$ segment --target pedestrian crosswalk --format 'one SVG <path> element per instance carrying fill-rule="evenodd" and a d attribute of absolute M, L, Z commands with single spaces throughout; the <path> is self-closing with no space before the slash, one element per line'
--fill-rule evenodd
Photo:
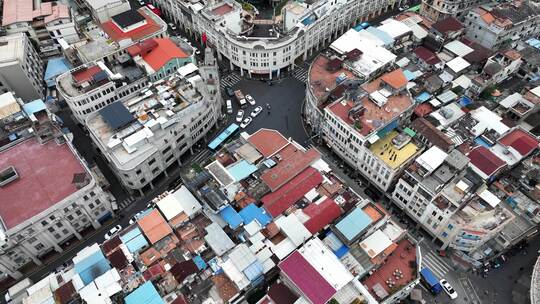
<path fill-rule="evenodd" d="M 121 210 L 125 208 L 133 202 L 135 201 L 135 197 L 131 196 L 129 196 L 129 197 L 121 201 L 118 205 L 119 210 Z"/>
<path fill-rule="evenodd" d="M 296 67 L 294 71 L 293 72 L 293 77 L 298 80 L 302 82 L 307 82 L 308 74 L 309 71 L 308 68 L 304 67 Z"/>
<path fill-rule="evenodd" d="M 432 252 L 428 252 L 423 254 L 422 263 L 421 267 L 426 267 L 428 268 L 440 279 L 444 278 L 448 271 L 450 271 L 452 268 L 449 264 L 440 257 L 436 255 Z"/>
<path fill-rule="evenodd" d="M 222 78 L 221 81 L 220 85 L 222 90 L 224 90 L 227 86 L 231 87 L 238 83 L 241 79 L 241 78 L 239 75 L 231 73 Z"/>

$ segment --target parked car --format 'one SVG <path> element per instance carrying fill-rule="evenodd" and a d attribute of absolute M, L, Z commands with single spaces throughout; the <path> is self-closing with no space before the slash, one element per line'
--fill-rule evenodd
<path fill-rule="evenodd" d="M 120 225 L 116 225 L 107 232 L 104 236 L 105 240 L 109 240 L 110 239 L 118 233 L 122 228 L 122 226 Z"/>
<path fill-rule="evenodd" d="M 258 115 L 259 115 L 262 110 L 263 110 L 262 106 L 258 106 L 251 112 L 250 116 L 254 118 Z"/>
<path fill-rule="evenodd" d="M 243 110 L 239 110 L 236 116 L 236 121 L 238 122 L 242 122 L 242 121 L 244 118 L 244 112 Z"/>
<path fill-rule="evenodd" d="M 141 214 L 143 214 L 143 211 L 141 211 L 137 213 L 129 220 L 129 224 L 131 225 L 135 223 L 137 221 Z"/>
<path fill-rule="evenodd" d="M 248 117 L 244 119 L 240 126 L 241 128 L 245 128 L 252 122 L 252 118 L 250 117 Z"/>
<path fill-rule="evenodd" d="M 195 50 L 195 54 L 198 55 L 202 54 L 201 53 L 201 51 L 197 50 Z"/>
<path fill-rule="evenodd" d="M 234 91 L 231 87 L 227 86 L 228 87 L 225 87 L 226 94 L 230 97 L 231 97 L 235 96 Z"/>
<path fill-rule="evenodd" d="M 226 106 L 227 112 L 228 114 L 232 114 L 233 112 L 232 102 L 231 100 L 227 100 L 226 102 Z"/>
<path fill-rule="evenodd" d="M 247 100 L 250 105 L 254 105 L 256 104 L 255 100 L 251 95 L 247 94 L 246 96 L 245 94 L 245 99 Z"/>
<path fill-rule="evenodd" d="M 456 299 L 458 296 L 457 292 L 453 289 L 453 288 L 445 279 L 441 279 L 440 282 L 440 283 L 443 288 L 443 289 L 448 295 L 451 299 Z"/>
<path fill-rule="evenodd" d="M 146 5 L 144 4 L 146 3 L 142 0 L 138 0 L 138 3 L 142 6 Z"/>
<path fill-rule="evenodd" d="M 177 28 L 176 27 L 173 23 L 168 23 L 169 26 L 171 30 L 176 31 Z"/>

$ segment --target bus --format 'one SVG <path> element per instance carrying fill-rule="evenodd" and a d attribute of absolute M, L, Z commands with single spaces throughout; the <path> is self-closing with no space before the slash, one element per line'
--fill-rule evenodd
<path fill-rule="evenodd" d="M 421 277 L 421 281 L 434 295 L 438 294 L 442 291 L 442 287 L 439 282 L 439 281 L 433 273 L 429 268 L 423 268 L 420 272 Z"/>

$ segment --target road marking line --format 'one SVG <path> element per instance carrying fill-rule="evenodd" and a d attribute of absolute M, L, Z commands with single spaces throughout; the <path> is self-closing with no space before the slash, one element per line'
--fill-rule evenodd
<path fill-rule="evenodd" d="M 442 259 L 431 252 L 428 252 L 428 255 L 433 258 L 437 261 L 439 262 L 449 269 L 453 268 L 452 267 L 452 266 L 447 263 L 446 261 L 442 260 Z"/>

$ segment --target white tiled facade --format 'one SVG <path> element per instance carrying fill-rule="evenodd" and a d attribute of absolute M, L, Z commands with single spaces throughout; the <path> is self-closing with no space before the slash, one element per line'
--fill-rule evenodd
<path fill-rule="evenodd" d="M 3 93 L 10 91 L 14 92 L 26 102 L 45 97 L 44 96 L 45 89 L 43 81 L 43 64 L 38 54 L 31 44 L 29 38 L 24 34 L 19 33 L 6 36 L 0 38 L 0 43 L 6 43 L 0 47 L 3 59 L 0 65 L 0 92 Z"/>
<path fill-rule="evenodd" d="M 495 22 L 487 24 L 481 17 L 477 11 L 471 10 L 465 15 L 466 37 L 471 40 L 476 42 L 489 49 L 496 50 L 506 43 L 514 42 L 537 36 L 540 32 L 540 16 L 534 15 L 531 11 L 531 16 L 518 23 L 504 26 Z M 525 7 L 520 9 L 526 10 L 528 8 Z"/>
<path fill-rule="evenodd" d="M 400 5 L 401 0 L 390 0 L 362 1 L 347 0 L 322 1 L 313 3 L 304 17 L 317 10 L 323 11 L 322 17 L 311 24 L 298 30 L 292 30 L 280 37 L 263 38 L 257 37 L 240 38 L 216 26 L 216 21 L 210 20 L 210 15 L 203 10 L 195 12 L 194 6 L 188 2 L 183 2 L 171 0 L 154 0 L 153 3 L 172 19 L 199 39 L 203 33 L 207 36 L 207 41 L 218 50 L 218 59 L 225 57 L 229 60 L 231 69 L 239 69 L 242 75 L 248 75 L 257 74 L 269 77 L 279 76 L 280 72 L 293 68 L 296 59 L 305 59 L 313 54 L 342 34 L 349 28 L 362 21 L 396 7 Z M 238 4 L 234 4 L 238 10 Z"/>
<path fill-rule="evenodd" d="M 421 14 L 435 21 L 441 20 L 446 18 L 450 16 L 459 17 L 470 10 L 470 9 L 483 3 L 488 2 L 485 0 L 422 0 Z"/>

